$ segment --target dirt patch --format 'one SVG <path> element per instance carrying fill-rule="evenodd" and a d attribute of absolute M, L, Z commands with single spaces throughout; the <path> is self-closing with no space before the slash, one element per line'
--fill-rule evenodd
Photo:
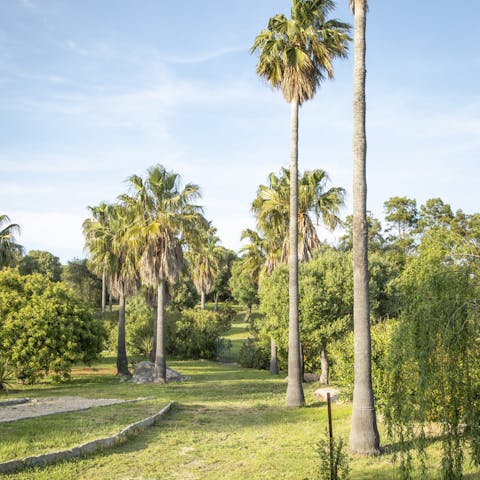
<path fill-rule="evenodd" d="M 100 398 L 98 399 L 92 399 L 86 398 L 69 396 L 71 397 L 43 398 L 33 399 L 24 404 L 0 406 L 0 422 L 7 422 L 57 413 L 81 410 L 87 409 L 93 407 L 125 403 L 125 400 Z"/>

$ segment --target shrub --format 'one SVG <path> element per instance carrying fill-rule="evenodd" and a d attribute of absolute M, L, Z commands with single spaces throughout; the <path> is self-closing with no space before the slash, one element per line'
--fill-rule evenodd
<path fill-rule="evenodd" d="M 180 312 L 170 312 L 167 314 L 166 335 L 166 346 L 167 354 L 179 358 L 190 358 L 195 359 L 202 358 L 212 360 L 217 359 L 224 347 L 225 343 L 220 337 L 230 328 L 231 322 L 230 317 L 220 312 L 213 312 L 205 310 L 197 310 L 187 309 Z"/>
<path fill-rule="evenodd" d="M 242 367 L 246 368 L 265 369 L 269 369 L 270 361 L 270 351 L 268 346 L 256 340 L 249 338 L 247 338 L 241 347 L 239 353 L 239 362 Z"/>
<path fill-rule="evenodd" d="M 96 358 L 102 348 L 105 337 L 105 331 L 101 323 L 93 319 L 92 313 L 84 306 L 64 284 L 52 281 L 40 274 L 21 276 L 17 270 L 8 269 L 0 271 L 0 347 L 19 379 L 29 383 L 35 382 L 40 376 L 53 372 L 57 378 L 68 379 L 71 366 L 78 361 L 90 362 Z"/>
<path fill-rule="evenodd" d="M 204 310 L 185 309 L 181 311 L 166 311 L 166 355 L 184 359 L 195 359 L 199 358 L 210 359 L 216 359 L 227 345 L 220 337 L 231 327 L 232 311 L 230 310 L 215 312 Z M 153 347 L 153 339 L 155 315 L 155 310 L 148 306 L 143 295 L 140 294 L 127 299 L 126 314 L 126 343 L 129 354 L 140 354 L 148 357 Z M 109 347 L 115 352 L 118 331 L 117 322 L 112 322 L 109 327 Z"/>
<path fill-rule="evenodd" d="M 393 338 L 397 323 L 394 319 L 376 324 L 371 326 L 372 354 L 372 378 L 373 388 L 377 405 L 382 406 L 385 401 L 387 393 L 387 383 L 388 359 Z M 337 381 L 344 387 L 343 392 L 351 398 L 353 394 L 353 385 L 354 381 L 353 374 L 353 332 L 350 332 L 342 339 L 334 343 L 329 352 L 333 362 L 332 369 L 332 378 Z"/>

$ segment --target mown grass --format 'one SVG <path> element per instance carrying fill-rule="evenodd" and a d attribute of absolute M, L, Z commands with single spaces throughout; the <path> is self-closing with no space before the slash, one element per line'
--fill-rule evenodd
<path fill-rule="evenodd" d="M 132 404 L 101 407 L 82 412 L 55 415 L 0 425 L 0 457 L 6 458 L 10 443 L 17 443 L 18 451 L 33 448 L 40 450 L 69 445 L 86 435 L 94 439 L 108 432 L 115 432 L 140 416 L 147 416 L 171 400 L 177 402 L 172 412 L 156 425 L 131 438 L 128 442 L 112 450 L 73 462 L 67 462 L 40 469 L 33 469 L 6 476 L 11 479 L 116 479 L 181 479 L 216 480 L 271 479 L 312 480 L 316 478 L 317 456 L 315 449 L 327 426 L 326 405 L 316 401 L 313 392 L 317 385 L 305 385 L 307 409 L 287 409 L 284 405 L 286 383 L 283 377 L 272 377 L 266 372 L 243 369 L 233 364 L 221 364 L 203 361 L 183 361 L 171 362 L 172 367 L 192 378 L 187 382 L 162 385 L 139 385 L 120 383 L 114 375 L 113 358 L 95 365 L 96 370 L 76 368 L 71 384 L 59 385 L 46 382 L 34 387 L 20 386 L 14 396 L 43 396 L 80 395 L 86 397 L 133 398 L 153 396 L 153 400 Z M 395 478 L 391 454 L 375 458 L 354 458 L 351 463 L 353 480 L 379 479 L 384 480 Z M 347 438 L 352 407 L 348 404 L 333 404 L 334 433 Z M 430 471 L 439 471 L 438 443 L 430 448 Z M 472 470 L 465 478 L 480 478 Z"/>

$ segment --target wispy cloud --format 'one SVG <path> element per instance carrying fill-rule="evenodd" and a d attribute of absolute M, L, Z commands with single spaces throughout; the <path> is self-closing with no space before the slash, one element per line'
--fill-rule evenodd
<path fill-rule="evenodd" d="M 200 52 L 194 55 L 190 56 L 181 56 L 177 55 L 171 56 L 165 56 L 159 55 L 159 59 L 163 62 L 173 64 L 196 64 L 205 62 L 220 58 L 221 57 L 238 53 L 242 52 L 248 54 L 249 48 L 245 46 L 241 47 L 232 47 L 222 48 L 206 52 Z"/>

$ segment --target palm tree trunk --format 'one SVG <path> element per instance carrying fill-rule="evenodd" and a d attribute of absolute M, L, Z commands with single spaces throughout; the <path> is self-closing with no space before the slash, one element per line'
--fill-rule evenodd
<path fill-rule="evenodd" d="M 214 311 L 216 312 L 218 311 L 218 307 L 219 297 L 220 293 L 218 292 L 216 292 L 215 295 L 215 302 Z"/>
<path fill-rule="evenodd" d="M 157 326 L 156 337 L 155 361 L 154 376 L 154 381 L 158 383 L 166 383 L 166 366 L 165 343 L 165 281 L 160 281 L 158 285 L 157 310 L 157 317 L 156 322 Z"/>
<path fill-rule="evenodd" d="M 365 117 L 365 58 L 366 46 L 365 37 L 366 15 L 366 0 L 355 0 L 354 11 L 354 98 L 353 102 L 354 122 L 353 153 L 354 160 L 353 171 L 353 245 L 354 291 L 354 381 L 353 404 L 350 439 L 350 448 L 353 452 L 366 455 L 379 454 L 379 437 L 376 420 L 371 374 L 371 344 L 369 314 L 368 257 L 368 230 L 366 218 L 366 140 Z"/>
<path fill-rule="evenodd" d="M 290 203 L 289 226 L 289 333 L 288 356 L 288 383 L 286 397 L 286 407 L 300 407 L 305 405 L 304 395 L 302 383 L 302 375 L 300 345 L 298 301 L 298 111 L 299 107 L 298 102 L 295 98 L 291 103 L 291 151 L 290 174 Z"/>
<path fill-rule="evenodd" d="M 119 300 L 119 318 L 118 331 L 117 354 L 117 375 L 130 375 L 128 368 L 128 362 L 126 350 L 125 331 L 125 295 L 121 293 Z"/>
<path fill-rule="evenodd" d="M 324 345 L 322 345 L 320 355 L 321 373 L 320 378 L 319 380 L 321 384 L 328 385 L 329 383 L 329 364 L 328 359 L 326 353 L 326 349 Z"/>
<path fill-rule="evenodd" d="M 101 309 L 103 315 L 105 313 L 106 299 L 106 275 L 104 271 L 102 274 L 102 290 L 101 305 Z"/>
<path fill-rule="evenodd" d="M 271 339 L 271 353 L 270 364 L 269 373 L 273 375 L 278 375 L 279 371 L 278 367 L 277 346 L 272 336 Z"/>
<path fill-rule="evenodd" d="M 152 351 L 150 359 L 150 361 L 154 363 L 155 361 L 156 352 L 157 338 L 157 322 L 158 308 L 158 304 L 154 309 L 153 333 Z"/>
<path fill-rule="evenodd" d="M 202 289 L 201 294 L 201 309 L 204 310 L 205 308 L 205 293 Z"/>

